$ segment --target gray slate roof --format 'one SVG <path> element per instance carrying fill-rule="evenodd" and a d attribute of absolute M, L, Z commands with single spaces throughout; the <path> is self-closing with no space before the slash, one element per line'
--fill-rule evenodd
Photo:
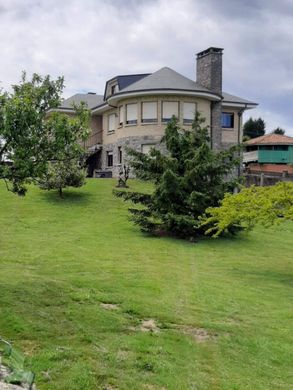
<path fill-rule="evenodd" d="M 103 95 L 99 95 L 90 93 L 86 94 L 76 94 L 67 99 L 64 100 L 59 108 L 68 109 L 72 109 L 74 103 L 78 105 L 82 102 L 88 103 L 87 104 L 88 108 L 91 109 L 103 103 Z"/>
<path fill-rule="evenodd" d="M 222 92 L 223 100 L 224 103 L 234 103 L 249 104 L 253 104 L 257 105 L 257 104 L 247 100 L 234 95 L 229 94 L 225 92 Z"/>
<path fill-rule="evenodd" d="M 197 83 L 186 77 L 167 67 L 164 67 L 159 70 L 140 80 L 130 85 L 119 92 L 131 92 L 145 90 L 171 89 L 185 90 L 194 91 L 202 91 L 211 93 L 211 91 Z"/>
<path fill-rule="evenodd" d="M 170 90 L 170 89 L 214 93 L 210 90 L 202 86 L 198 83 L 190 79 L 167 67 L 164 67 L 159 70 L 151 74 L 117 76 L 120 82 L 120 89 L 117 95 L 127 92 L 132 92 L 165 89 Z M 73 103 L 78 104 L 83 101 L 87 103 L 89 109 L 96 108 L 96 107 L 105 103 L 103 95 L 98 95 L 90 93 L 86 94 L 76 94 L 69 98 L 63 101 L 60 107 L 62 109 L 73 109 Z M 256 105 L 257 104 L 234 95 L 223 92 L 223 103 L 234 103 Z M 122 86 L 126 86 L 125 87 L 121 89 Z"/>

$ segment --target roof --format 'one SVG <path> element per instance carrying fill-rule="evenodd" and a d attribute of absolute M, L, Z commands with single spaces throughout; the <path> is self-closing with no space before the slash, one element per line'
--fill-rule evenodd
<path fill-rule="evenodd" d="M 234 95 L 229 94 L 225 92 L 222 92 L 223 99 L 223 103 L 235 103 L 244 104 L 253 105 L 257 105 L 257 103 L 252 102 L 248 100 L 244 99 Z"/>
<path fill-rule="evenodd" d="M 115 99 L 120 97 L 120 95 L 138 92 L 143 93 L 149 91 L 167 91 L 171 92 L 176 90 L 181 91 L 185 91 L 190 94 L 195 93 L 202 93 L 205 97 L 207 94 L 216 96 L 216 99 L 220 100 L 220 96 L 209 89 L 175 71 L 168 67 L 164 67 L 153 73 L 125 75 L 118 75 L 107 81 L 104 96 L 90 93 L 86 94 L 77 94 L 63 101 L 62 105 L 59 107 L 62 109 L 72 109 L 73 102 L 78 104 L 82 101 L 85 101 L 90 109 L 100 108 L 103 105 L 107 105 L 106 92 L 108 83 L 113 80 L 117 80 L 119 87 L 119 91 L 116 93 L 110 96 L 110 99 L 114 98 Z M 257 104 L 248 100 L 223 92 L 223 104 L 230 105 L 243 106 L 248 105 L 244 108 L 251 108 Z"/>
<path fill-rule="evenodd" d="M 76 94 L 67 99 L 64 100 L 59 108 L 62 109 L 73 109 L 73 104 L 79 104 L 84 101 L 87 105 L 89 109 L 91 109 L 96 106 L 102 103 L 103 103 L 103 95 L 99 95 L 92 93 L 89 93 L 85 94 Z"/>
<path fill-rule="evenodd" d="M 261 164 L 255 163 L 253 164 L 249 164 L 248 168 L 250 173 L 256 172 L 261 173 L 259 172 L 268 173 L 282 173 L 285 171 L 287 171 L 290 175 L 293 174 L 293 167 L 289 165 L 285 164 Z"/>
<path fill-rule="evenodd" d="M 271 133 L 273 134 L 269 134 L 258 137 L 245 142 L 245 145 L 293 145 L 293 137 L 282 135 Z"/>
<path fill-rule="evenodd" d="M 148 74 L 141 74 L 123 75 L 117 76 L 118 86 L 119 84 L 119 90 L 121 90 L 128 87 L 130 85 L 150 75 L 150 73 L 146 73 Z"/>
<path fill-rule="evenodd" d="M 120 92 L 130 92 L 152 90 L 158 90 L 167 89 L 178 90 L 199 91 L 213 93 L 213 92 L 190 79 L 167 67 L 164 67 L 159 70 L 119 91 Z"/>

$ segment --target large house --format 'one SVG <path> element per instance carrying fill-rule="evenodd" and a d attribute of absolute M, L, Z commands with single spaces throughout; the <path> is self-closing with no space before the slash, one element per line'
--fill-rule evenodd
<path fill-rule="evenodd" d="M 82 94 L 77 94 L 63 101 L 59 110 L 68 114 L 73 113 L 73 103 L 86 102 L 91 112 L 91 126 L 92 132 L 86 144 L 89 154 L 89 175 L 94 176 L 118 176 L 120 168 L 125 160 L 127 147 L 147 153 L 151 147 L 164 147 L 160 143 L 167 122 L 175 115 L 178 119 L 180 124 L 187 129 L 190 127 L 196 111 L 200 112 L 205 118 L 210 130 L 211 147 L 216 150 L 240 143 L 242 139 L 242 115 L 244 111 L 255 107 L 255 103 L 222 91 L 222 59 L 223 49 L 211 47 L 197 54 L 197 63 L 196 80 L 192 80 L 167 67 L 161 69 L 153 73 L 116 76 L 106 82 L 104 95 L 98 95 L 94 93 Z"/>

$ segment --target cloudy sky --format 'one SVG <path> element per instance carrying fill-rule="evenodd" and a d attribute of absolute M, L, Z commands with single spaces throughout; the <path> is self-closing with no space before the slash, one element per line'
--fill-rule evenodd
<path fill-rule="evenodd" d="M 166 65 L 190 78 L 195 80 L 195 54 L 211 46 L 224 48 L 224 90 L 228 92 L 259 103 L 259 107 L 248 112 L 246 118 L 250 116 L 256 118 L 260 116 L 265 120 L 268 132 L 279 126 L 286 129 L 287 134 L 293 135 L 293 0 L 62 0 L 0 0 L 0 48 L 1 52 L 0 71 L 0 86 L 7 90 L 10 85 L 19 81 L 22 70 L 55 76 L 64 75 L 66 86 L 63 96 L 67 97 L 75 93 L 92 91 L 102 94 L 106 80 L 118 74 L 153 72 Z"/>

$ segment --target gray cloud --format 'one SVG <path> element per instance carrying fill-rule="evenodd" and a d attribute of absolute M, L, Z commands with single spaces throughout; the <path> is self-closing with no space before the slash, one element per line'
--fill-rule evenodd
<path fill-rule="evenodd" d="M 129 0 L 73 0 L 61 2 L 57 0 L 0 0 L 0 48 L 1 52 L 0 79 L 4 88 L 19 81 L 21 71 L 48 73 L 54 77 L 64 74 L 66 83 L 65 96 L 84 91 L 96 91 L 102 94 L 105 81 L 117 74 L 152 72 L 163 66 L 168 66 L 191 78 L 195 78 L 195 53 L 210 46 L 224 47 L 224 89 L 228 92 L 256 101 L 260 104 L 258 110 L 251 110 L 248 115 L 264 117 L 269 131 L 278 126 L 285 127 L 293 136 L 293 129 L 291 109 L 293 93 L 293 52 L 292 48 L 293 36 L 293 4 L 291 0 L 204 0 L 145 0 L 141 1 Z"/>

